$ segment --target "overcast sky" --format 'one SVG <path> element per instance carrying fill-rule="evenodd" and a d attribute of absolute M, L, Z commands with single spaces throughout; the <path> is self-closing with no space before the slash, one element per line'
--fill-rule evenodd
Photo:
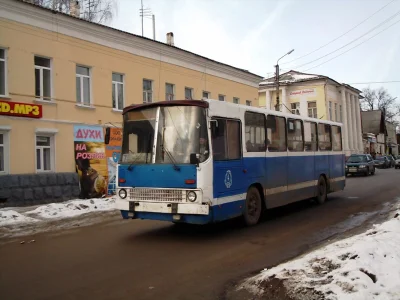
<path fill-rule="evenodd" d="M 156 40 L 166 42 L 166 32 L 174 32 L 176 46 L 231 65 L 248 70 L 262 76 L 272 76 L 277 59 L 294 47 L 295 52 L 280 61 L 281 72 L 291 69 L 311 73 L 326 75 L 340 82 L 351 83 L 400 80 L 400 0 L 144 0 L 144 8 L 150 8 L 156 17 Z M 118 0 L 117 14 L 110 26 L 136 34 L 141 34 L 141 20 L 139 16 L 140 0 Z M 394 96 L 400 97 L 400 82 L 381 84 L 370 84 L 374 89 L 383 86 Z M 374 13 L 376 14 L 347 34 L 319 50 L 304 57 L 299 58 L 315 50 L 347 32 Z M 152 19 L 145 19 L 144 32 L 146 37 L 152 37 Z M 342 49 L 312 63 L 306 64 L 356 40 Z M 324 62 L 340 54 L 340 56 L 324 64 Z M 360 89 L 369 85 L 353 85 Z M 364 41 L 367 41 L 354 49 L 348 50 Z M 378 33 L 393 24 L 394 25 L 381 33 Z M 371 32 L 360 39 L 367 31 Z"/>

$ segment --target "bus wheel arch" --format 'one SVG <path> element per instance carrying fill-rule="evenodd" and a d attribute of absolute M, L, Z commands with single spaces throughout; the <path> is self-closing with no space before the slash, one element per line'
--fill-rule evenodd
<path fill-rule="evenodd" d="M 252 184 L 248 189 L 246 195 L 245 206 L 243 212 L 243 217 L 244 221 L 247 226 L 251 226 L 256 225 L 259 221 L 261 217 L 262 212 L 265 207 L 265 203 L 261 184 Z"/>

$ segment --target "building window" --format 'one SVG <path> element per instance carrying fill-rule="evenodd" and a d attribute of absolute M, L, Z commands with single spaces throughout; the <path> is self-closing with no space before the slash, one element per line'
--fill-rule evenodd
<path fill-rule="evenodd" d="M 332 150 L 331 128 L 332 127 L 328 124 L 318 124 L 318 137 L 319 149 L 323 151 Z"/>
<path fill-rule="evenodd" d="M 304 132 L 305 150 L 308 151 L 312 151 L 314 152 L 318 150 L 317 143 L 317 124 L 313 122 L 304 122 Z"/>
<path fill-rule="evenodd" d="M 6 54 L 7 56 L 6 49 L 1 49 L 0 47 L 0 96 L 7 96 L 7 59 Z"/>
<path fill-rule="evenodd" d="M 219 94 L 218 96 L 218 100 L 221 101 L 225 101 L 225 95 L 223 95 Z"/>
<path fill-rule="evenodd" d="M 287 136 L 288 144 L 288 150 L 291 151 L 304 151 L 303 129 L 303 125 L 301 120 L 288 119 L 287 122 L 287 128 L 288 132 Z"/>
<path fill-rule="evenodd" d="M 246 148 L 247 152 L 265 152 L 266 148 L 266 142 L 265 129 L 266 119 L 264 114 L 255 113 L 249 112 L 245 112 L 245 136 Z"/>
<path fill-rule="evenodd" d="M 298 102 L 294 103 L 291 103 L 291 110 L 292 114 L 300 115 L 300 103 Z"/>
<path fill-rule="evenodd" d="M 0 175 L 3 174 L 8 174 L 8 164 L 9 160 L 8 151 L 9 147 L 8 140 L 8 132 L 0 131 Z"/>
<path fill-rule="evenodd" d="M 339 121 L 338 116 L 337 103 L 334 103 L 334 109 L 335 121 L 338 122 Z"/>
<path fill-rule="evenodd" d="M 175 99 L 174 91 L 175 89 L 174 85 L 169 83 L 166 83 L 165 85 L 166 97 L 166 101 L 171 101 Z"/>
<path fill-rule="evenodd" d="M 340 117 L 339 122 L 343 122 L 343 121 L 342 117 L 343 119 L 342 111 L 342 105 L 339 105 L 339 119 Z"/>
<path fill-rule="evenodd" d="M 153 81 L 151 80 L 143 79 L 143 103 L 152 103 L 152 98 L 153 90 L 152 92 L 153 84 L 152 86 Z"/>
<path fill-rule="evenodd" d="M 317 106 L 316 102 L 308 102 L 308 117 L 313 118 L 317 118 Z"/>
<path fill-rule="evenodd" d="M 286 119 L 283 117 L 279 117 L 272 115 L 268 115 L 267 120 L 267 143 L 268 151 L 272 152 L 287 151 L 286 130 Z"/>
<path fill-rule="evenodd" d="M 252 106 L 252 101 L 248 100 L 246 100 L 246 106 Z"/>
<path fill-rule="evenodd" d="M 112 73 L 112 101 L 113 109 L 120 110 L 122 110 L 124 106 L 124 76 L 121 74 L 116 73 Z"/>
<path fill-rule="evenodd" d="M 35 69 L 35 95 L 37 99 L 51 101 L 51 59 L 37 56 L 34 57 Z"/>
<path fill-rule="evenodd" d="M 81 105 L 88 106 L 92 105 L 91 104 L 91 87 L 90 68 L 88 67 L 80 66 L 76 66 L 76 93 L 77 103 Z"/>
<path fill-rule="evenodd" d="M 240 159 L 241 155 L 241 142 L 240 121 L 232 120 L 220 119 L 216 119 L 215 118 L 216 122 L 212 122 L 212 138 L 213 154 L 214 160 L 235 160 Z"/>
<path fill-rule="evenodd" d="M 203 90 L 202 97 L 202 98 L 209 99 L 210 97 L 210 92 L 204 91 Z"/>
<path fill-rule="evenodd" d="M 193 89 L 191 88 L 185 87 L 185 100 L 192 100 L 193 98 Z"/>
<path fill-rule="evenodd" d="M 46 172 L 53 171 L 53 155 L 54 151 L 53 146 L 53 136 L 49 136 L 37 135 L 36 138 L 36 168 L 37 172 Z"/>
<path fill-rule="evenodd" d="M 233 97 L 233 103 L 236 104 L 240 104 L 240 99 L 236 97 Z"/>
<path fill-rule="evenodd" d="M 332 121 L 333 120 L 332 115 L 332 103 L 333 102 L 329 101 L 328 111 L 329 119 L 330 120 Z"/>

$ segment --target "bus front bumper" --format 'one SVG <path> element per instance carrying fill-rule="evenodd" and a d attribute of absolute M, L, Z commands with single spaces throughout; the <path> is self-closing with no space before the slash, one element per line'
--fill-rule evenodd
<path fill-rule="evenodd" d="M 210 206 L 206 204 L 184 203 L 169 203 L 149 202 L 145 202 L 122 200 L 118 199 L 116 202 L 116 209 L 123 211 L 134 212 L 132 213 L 139 212 L 164 213 L 165 214 L 178 214 L 201 215 L 209 215 Z"/>

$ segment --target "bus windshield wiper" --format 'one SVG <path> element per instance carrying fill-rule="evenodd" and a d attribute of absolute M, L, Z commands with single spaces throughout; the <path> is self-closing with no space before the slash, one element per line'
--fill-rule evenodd
<path fill-rule="evenodd" d="M 162 139 L 161 144 L 161 150 L 166 153 L 173 164 L 173 166 L 174 170 L 179 171 L 180 171 L 180 167 L 177 164 L 173 156 L 168 149 L 166 149 L 164 145 L 165 129 L 167 128 L 163 127 Z"/>
<path fill-rule="evenodd" d="M 134 168 L 132 168 L 134 164 L 138 159 L 139 155 L 138 154 L 135 158 L 128 167 L 127 169 L 130 171 L 134 170 L 132 169 Z M 134 152 L 129 149 L 129 152 L 133 154 L 135 154 Z M 137 154 L 139 153 L 135 153 Z"/>

